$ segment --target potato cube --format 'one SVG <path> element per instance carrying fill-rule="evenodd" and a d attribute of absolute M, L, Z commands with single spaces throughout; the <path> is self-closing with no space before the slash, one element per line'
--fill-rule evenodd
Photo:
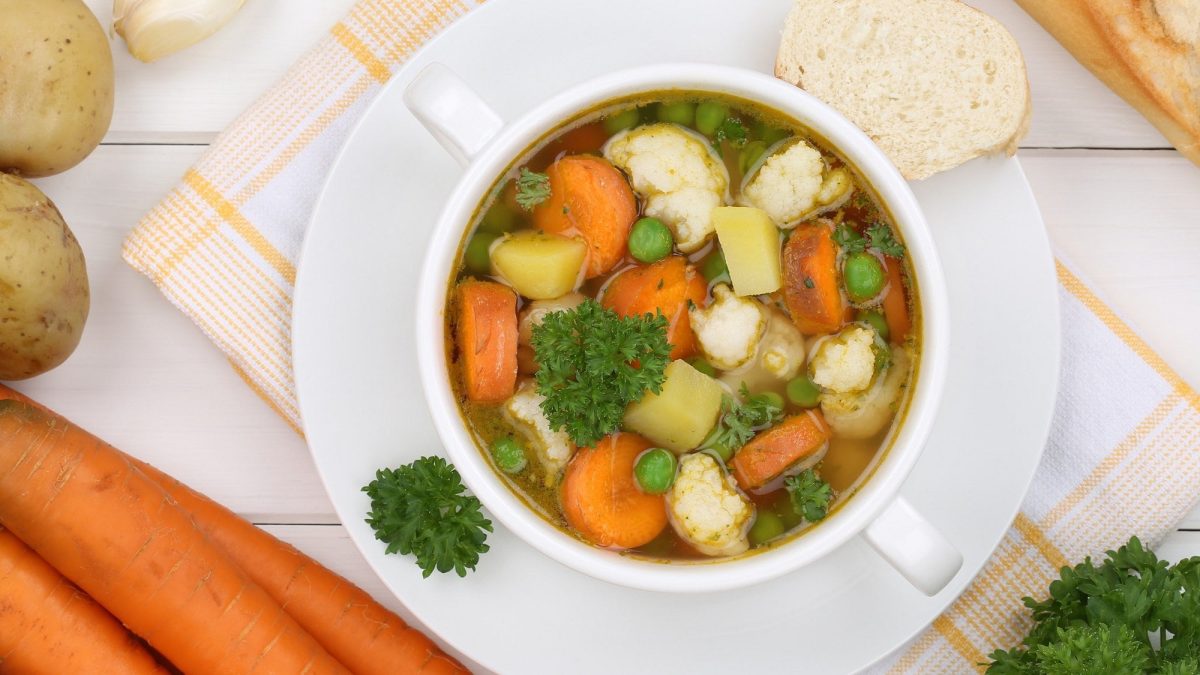
<path fill-rule="evenodd" d="M 666 366 L 664 383 L 659 394 L 647 393 L 641 400 L 630 405 L 624 415 L 624 428 L 640 434 L 654 443 L 677 453 L 683 453 L 699 446 L 716 424 L 721 407 L 723 389 L 715 380 L 697 370 L 683 360 L 676 360 Z"/>
<path fill-rule="evenodd" d="M 534 300 L 546 300 L 558 298 L 574 290 L 581 279 L 581 272 L 587 252 L 587 245 L 580 239 L 567 237 L 530 230 L 515 233 L 499 240 L 492 246 L 490 254 L 493 271 L 509 283 L 521 295 Z"/>
<path fill-rule="evenodd" d="M 766 212 L 756 207 L 715 207 L 712 216 L 719 242 L 724 254 L 735 293 L 740 297 L 772 293 L 782 287 L 779 231 Z"/>

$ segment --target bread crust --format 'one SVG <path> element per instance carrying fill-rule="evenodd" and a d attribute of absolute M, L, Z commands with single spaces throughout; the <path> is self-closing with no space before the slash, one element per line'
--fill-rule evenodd
<path fill-rule="evenodd" d="M 1152 67 L 1159 73 L 1187 72 L 1189 55 L 1200 51 L 1200 45 L 1183 43 L 1172 38 L 1158 16 L 1146 10 L 1155 6 L 1151 0 L 1015 0 L 1018 4 L 1051 34 L 1084 66 L 1143 115 L 1187 158 L 1200 166 L 1200 90 L 1180 76 L 1172 77 L 1167 89 L 1152 80 Z M 1149 50 L 1168 62 L 1150 63 L 1138 55 L 1138 50 Z M 1120 34 L 1118 22 L 1135 32 L 1136 44 Z M 1182 106 L 1191 103 L 1190 110 Z"/>

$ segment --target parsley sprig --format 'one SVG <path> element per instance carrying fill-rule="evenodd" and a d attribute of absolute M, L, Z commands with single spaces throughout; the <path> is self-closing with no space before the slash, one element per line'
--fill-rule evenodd
<path fill-rule="evenodd" d="M 516 180 L 516 200 L 519 205 L 526 210 L 531 210 L 536 206 L 547 200 L 551 195 L 550 181 L 547 174 L 530 171 L 527 167 L 522 167 Z"/>
<path fill-rule="evenodd" d="M 749 441 L 757 431 L 775 425 L 783 416 L 782 408 L 768 397 L 762 396 L 751 396 L 744 382 L 740 388 L 741 402 L 728 395 L 723 395 L 721 413 L 716 426 L 701 446 L 714 450 L 726 460 Z"/>
<path fill-rule="evenodd" d="M 829 505 L 834 496 L 831 486 L 817 475 L 813 469 L 809 469 L 797 475 L 788 477 L 784 481 L 784 486 L 787 491 L 794 510 L 810 523 L 816 523 L 827 517 Z"/>
<path fill-rule="evenodd" d="M 425 577 L 430 576 L 434 570 L 444 573 L 453 570 L 461 577 L 476 567 L 480 554 L 487 552 L 486 533 L 493 530 L 492 523 L 482 514 L 479 499 L 466 493 L 457 469 L 440 457 L 423 457 L 409 464 L 393 469 L 379 469 L 374 480 L 363 488 L 372 502 L 366 521 L 373 529 L 377 539 L 387 544 L 386 553 L 413 554 Z"/>
<path fill-rule="evenodd" d="M 536 375 L 537 390 L 545 399 L 541 406 L 552 428 L 566 431 L 578 446 L 590 446 L 618 428 L 627 405 L 641 399 L 646 391 L 660 393 L 671 347 L 667 340 L 667 319 L 660 314 L 624 318 L 590 299 L 572 310 L 549 313 L 533 330 L 531 341 L 539 368 Z"/>
<path fill-rule="evenodd" d="M 1026 597 L 1023 602 L 1031 611 L 1035 625 L 1019 647 L 992 652 L 988 672 L 994 675 L 1020 675 L 1037 673 L 1200 674 L 1200 556 L 1184 560 L 1172 566 L 1147 550 L 1136 537 L 1117 550 L 1108 552 L 1106 560 L 1098 566 L 1089 558 L 1074 567 L 1064 567 L 1049 587 L 1049 598 L 1039 601 Z"/>
<path fill-rule="evenodd" d="M 849 223 L 843 222 L 835 228 L 833 236 L 834 242 L 848 254 L 864 252 L 869 247 L 887 256 L 899 259 L 903 258 L 905 253 L 905 247 L 897 241 L 891 228 L 883 222 L 875 222 L 867 228 L 865 237 Z"/>

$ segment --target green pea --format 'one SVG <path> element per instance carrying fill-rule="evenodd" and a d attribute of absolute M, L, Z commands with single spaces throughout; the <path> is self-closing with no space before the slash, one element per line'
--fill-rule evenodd
<path fill-rule="evenodd" d="M 497 199 L 485 214 L 478 228 L 479 231 L 500 234 L 513 231 L 517 224 L 517 215 L 501 199 Z"/>
<path fill-rule="evenodd" d="M 734 453 L 732 448 L 722 443 L 714 443 L 706 446 L 705 449 L 710 450 L 720 458 L 722 462 L 727 463 L 731 460 Z"/>
<path fill-rule="evenodd" d="M 880 311 L 876 310 L 861 310 L 857 312 L 857 320 L 865 322 L 870 325 L 885 343 L 889 339 L 890 333 L 886 319 Z"/>
<path fill-rule="evenodd" d="M 720 278 L 728 275 L 728 268 L 723 253 L 720 249 L 715 249 L 705 260 L 701 266 L 701 273 L 709 284 Z"/>
<path fill-rule="evenodd" d="M 762 140 L 747 143 L 740 152 L 739 157 L 739 168 L 744 175 L 762 156 L 765 151 L 767 146 Z"/>
<path fill-rule="evenodd" d="M 755 135 L 765 143 L 768 147 L 787 137 L 791 136 L 791 132 L 785 129 L 769 125 L 764 122 L 760 121 L 753 124 L 753 131 Z"/>
<path fill-rule="evenodd" d="M 760 509 L 748 535 L 751 546 L 759 546 L 783 534 L 786 528 L 781 517 L 772 511 Z"/>
<path fill-rule="evenodd" d="M 706 101 L 697 105 L 695 112 L 695 123 L 696 129 L 706 136 L 713 136 L 725 120 L 729 111 L 726 105 L 713 101 Z"/>
<path fill-rule="evenodd" d="M 493 242 L 501 236 L 497 233 L 482 231 L 478 231 L 469 242 L 464 253 L 464 260 L 467 270 L 473 274 L 482 275 L 489 274 L 491 269 L 490 258 L 490 248 Z"/>
<path fill-rule="evenodd" d="M 602 122 L 605 130 L 610 136 L 626 129 L 632 128 L 637 125 L 640 120 L 640 111 L 636 108 L 629 109 L 613 114 L 604 117 Z"/>
<path fill-rule="evenodd" d="M 674 454 L 668 450 L 661 448 L 653 448 L 643 452 L 636 461 L 634 468 L 634 474 L 639 487 L 644 493 L 654 495 L 663 494 L 669 490 L 674 480 L 676 469 L 676 459 Z"/>
<path fill-rule="evenodd" d="M 497 466 L 506 473 L 517 474 L 524 470 L 527 463 L 524 446 L 512 436 L 504 436 L 493 441 L 491 448 L 493 458 Z"/>
<path fill-rule="evenodd" d="M 689 364 L 698 371 L 710 377 L 716 377 L 717 372 L 714 366 L 703 358 L 695 357 L 687 361 Z"/>
<path fill-rule="evenodd" d="M 784 398 L 779 394 L 772 391 L 766 391 L 755 395 L 754 398 L 761 401 L 764 401 L 779 409 L 783 409 L 784 405 Z"/>
<path fill-rule="evenodd" d="M 628 241 L 628 247 L 631 254 L 635 259 L 645 263 L 652 263 L 667 257 L 672 251 L 674 244 L 672 233 L 662 222 L 654 218 L 646 217 L 638 220 L 632 227 Z"/>
<path fill-rule="evenodd" d="M 885 275 L 883 267 L 877 258 L 866 252 L 852 253 L 846 258 L 843 268 L 843 274 L 845 285 L 849 298 L 855 302 L 863 302 L 875 297 L 882 289 L 885 283 Z"/>
<path fill-rule="evenodd" d="M 778 514 L 786 530 L 790 530 L 796 527 L 802 523 L 804 519 L 802 514 L 796 511 L 789 495 L 785 491 L 775 505 L 775 510 Z"/>
<path fill-rule="evenodd" d="M 661 103 L 658 108 L 657 115 L 659 121 L 679 124 L 685 126 L 691 126 L 695 116 L 695 104 L 687 101 L 678 101 L 670 103 Z"/>
<path fill-rule="evenodd" d="M 820 403 L 820 398 L 821 390 L 810 378 L 805 375 L 801 375 L 788 382 L 786 389 L 788 399 L 794 404 L 800 407 L 809 409 L 817 407 Z"/>

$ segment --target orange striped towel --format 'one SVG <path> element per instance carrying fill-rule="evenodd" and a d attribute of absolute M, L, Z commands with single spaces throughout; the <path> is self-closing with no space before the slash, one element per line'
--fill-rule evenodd
<path fill-rule="evenodd" d="M 321 182 L 351 126 L 391 74 L 422 42 L 475 5 L 474 0 L 362 0 L 330 34 L 221 136 L 183 180 L 131 233 L 124 247 L 125 260 L 148 276 L 217 343 L 243 378 L 299 430 L 299 421 L 290 363 L 290 314 L 297 256 Z M 1065 353 L 1061 397 L 1048 452 L 1019 518 L 978 580 L 931 629 L 887 665 L 900 672 L 960 672 L 969 670 L 995 647 L 1015 644 L 1024 626 L 1021 596 L 1041 593 L 1061 565 L 1123 542 L 1132 533 L 1154 542 L 1182 517 L 1200 487 L 1200 404 L 1196 395 L 1064 266 L 1060 266 Z"/>

